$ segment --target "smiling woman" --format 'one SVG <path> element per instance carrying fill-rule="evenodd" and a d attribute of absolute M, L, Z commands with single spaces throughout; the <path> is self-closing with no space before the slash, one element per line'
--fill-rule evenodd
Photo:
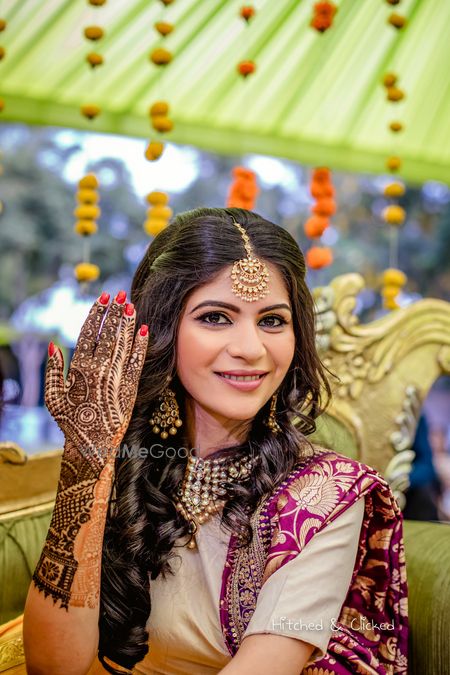
<path fill-rule="evenodd" d="M 385 480 L 371 467 L 308 442 L 331 391 L 316 349 L 313 300 L 305 282 L 304 256 L 288 231 L 245 209 L 200 208 L 178 215 L 151 243 L 133 279 L 132 301 L 122 313 L 120 293 L 110 308 L 103 295 L 94 306 L 83 330 L 64 391 L 59 350 L 51 352 L 48 374 L 48 400 L 55 411 L 62 406 L 60 425 L 66 430 L 65 467 L 58 506 L 27 602 L 24 626 L 28 673 L 140 673 L 149 675 L 278 674 L 407 673 L 407 599 L 401 512 Z M 100 441 L 113 447 L 109 462 L 98 456 Z M 145 324 L 133 343 L 134 318 Z M 69 638 L 78 662 L 61 647 Z M 50 560 L 55 568 L 51 576 L 44 563 Z M 42 653 L 41 640 L 45 639 L 49 651 Z"/>

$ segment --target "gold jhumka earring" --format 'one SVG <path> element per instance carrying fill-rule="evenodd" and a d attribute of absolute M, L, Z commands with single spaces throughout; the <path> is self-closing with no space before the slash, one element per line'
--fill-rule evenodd
<path fill-rule="evenodd" d="M 159 434 L 162 439 L 167 439 L 169 435 L 175 435 L 178 429 L 183 423 L 179 415 L 179 407 L 175 397 L 175 392 L 167 386 L 159 397 L 159 405 L 153 413 L 148 423 L 152 426 L 152 430 L 155 434 Z"/>

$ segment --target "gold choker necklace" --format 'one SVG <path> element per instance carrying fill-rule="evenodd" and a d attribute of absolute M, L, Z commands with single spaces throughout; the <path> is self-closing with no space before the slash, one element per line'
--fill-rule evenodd
<path fill-rule="evenodd" d="M 191 549 L 196 548 L 195 535 L 199 525 L 203 524 L 214 514 L 221 510 L 226 503 L 227 487 L 234 482 L 241 482 L 249 478 L 252 469 L 256 462 L 256 458 L 245 456 L 238 458 L 225 457 L 213 460 L 190 456 L 187 464 L 184 478 L 182 484 L 178 489 L 175 498 L 175 504 L 177 509 L 189 523 L 191 538 L 187 546 Z"/>

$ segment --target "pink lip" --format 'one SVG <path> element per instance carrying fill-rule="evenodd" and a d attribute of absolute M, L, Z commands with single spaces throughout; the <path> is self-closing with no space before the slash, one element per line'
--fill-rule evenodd
<path fill-rule="evenodd" d="M 267 373 L 267 371 L 257 370 L 252 371 L 240 370 L 235 370 L 231 371 L 218 371 L 222 374 L 232 375 L 239 376 L 245 376 L 262 375 Z"/>
<path fill-rule="evenodd" d="M 251 391 L 259 387 L 265 376 L 264 374 L 260 379 L 253 381 L 236 381 L 225 378 L 220 375 L 215 373 L 222 381 L 242 391 Z"/>

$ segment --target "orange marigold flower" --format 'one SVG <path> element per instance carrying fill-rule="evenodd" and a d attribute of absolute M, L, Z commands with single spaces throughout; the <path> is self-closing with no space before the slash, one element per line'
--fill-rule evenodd
<path fill-rule="evenodd" d="M 103 6 L 105 3 L 106 5 L 107 0 L 88 0 L 88 3 L 93 6 Z"/>
<path fill-rule="evenodd" d="M 392 156 L 387 159 L 386 163 L 386 167 L 391 171 L 397 171 L 401 166 L 401 161 L 400 157 Z"/>
<path fill-rule="evenodd" d="M 104 63 L 104 59 L 102 55 L 96 52 L 91 52 L 87 54 L 86 59 L 92 68 L 94 68 L 103 64 Z"/>
<path fill-rule="evenodd" d="M 332 250 L 328 247 L 316 247 L 311 248 L 307 251 L 305 256 L 308 267 L 315 269 L 319 269 L 330 265 L 333 261 L 333 255 Z"/>
<path fill-rule="evenodd" d="M 311 194 L 315 199 L 319 199 L 327 197 L 332 198 L 335 194 L 335 190 L 331 182 L 321 182 L 313 179 L 310 185 L 310 190 Z"/>
<path fill-rule="evenodd" d="M 0 111 L 1 113 L 4 109 L 5 105 L 4 99 L 1 99 L 0 97 Z"/>
<path fill-rule="evenodd" d="M 389 129 L 395 133 L 397 133 L 403 130 L 404 126 L 401 122 L 396 121 L 392 121 L 389 125 Z"/>
<path fill-rule="evenodd" d="M 330 182 L 331 180 L 331 172 L 329 168 L 325 167 L 317 167 L 313 170 L 312 175 L 312 180 L 316 182 Z"/>
<path fill-rule="evenodd" d="M 163 5 L 167 6 L 173 3 L 175 1 L 173 0 L 161 0 L 162 4 L 165 4 Z"/>
<path fill-rule="evenodd" d="M 397 226 L 402 225 L 405 219 L 406 214 L 404 209 L 397 205 L 391 205 L 386 207 L 383 211 L 383 219 L 389 224 Z"/>
<path fill-rule="evenodd" d="M 90 263 L 81 263 L 76 266 L 74 270 L 75 276 L 79 282 L 88 282 L 95 281 L 99 277 L 100 273 L 100 269 L 97 265 Z"/>
<path fill-rule="evenodd" d="M 314 215 L 307 219 L 307 220 L 304 224 L 304 231 L 307 237 L 312 238 L 316 238 L 320 237 L 328 226 L 329 222 L 328 218 L 320 216 Z"/>
<path fill-rule="evenodd" d="M 149 109 L 149 114 L 151 117 L 158 116 L 165 116 L 168 114 L 169 110 L 169 105 L 167 102 L 163 101 L 156 101 Z"/>
<path fill-rule="evenodd" d="M 163 48 L 157 48 L 152 51 L 150 55 L 150 60 L 156 65 L 166 65 L 171 62 L 173 57 L 171 52 Z"/>
<path fill-rule="evenodd" d="M 94 25 L 93 26 L 89 26 L 84 29 L 84 35 L 88 40 L 95 41 L 101 39 L 104 35 L 104 30 L 100 26 Z"/>
<path fill-rule="evenodd" d="M 99 187 L 99 183 L 97 178 L 94 174 L 90 173 L 92 174 L 88 174 L 79 180 L 78 185 L 80 189 L 95 189 Z"/>
<path fill-rule="evenodd" d="M 158 33 L 164 37 L 173 32 L 174 28 L 174 25 L 170 23 L 161 21 L 156 23 L 155 22 L 154 27 Z"/>
<path fill-rule="evenodd" d="M 159 159 L 163 152 L 164 144 L 160 142 L 153 141 L 149 143 L 147 147 L 145 152 L 145 156 L 147 160 L 152 161 Z"/>
<path fill-rule="evenodd" d="M 386 95 L 388 100 L 391 101 L 396 102 L 402 100 L 405 96 L 405 94 L 403 90 L 397 87 L 393 86 L 392 87 L 388 87 L 387 90 Z"/>
<path fill-rule="evenodd" d="M 75 223 L 74 230 L 78 235 L 83 236 L 90 236 L 96 233 L 98 228 L 96 223 L 92 220 L 79 220 Z"/>
<path fill-rule="evenodd" d="M 405 17 L 396 13 L 392 13 L 388 18 L 388 23 L 389 23 L 397 29 L 401 29 L 405 26 L 407 21 Z"/>
<path fill-rule="evenodd" d="M 256 64 L 252 61 L 248 60 L 247 61 L 243 61 L 238 64 L 237 69 L 240 74 L 245 77 L 255 72 L 256 68 Z"/>
<path fill-rule="evenodd" d="M 152 116 L 151 122 L 154 129 L 162 133 L 169 132 L 173 129 L 173 122 L 167 117 L 162 115 Z"/>
<path fill-rule="evenodd" d="M 383 83 L 386 88 L 393 87 L 396 83 L 398 79 L 398 76 L 394 73 L 388 73 L 384 76 L 383 81 Z"/>
<path fill-rule="evenodd" d="M 82 113 L 86 118 L 91 119 L 93 119 L 99 115 L 101 111 L 101 110 L 100 106 L 93 104 L 85 104 L 80 107 L 81 114 Z"/>
<path fill-rule="evenodd" d="M 404 195 L 405 191 L 405 186 L 401 183 L 397 182 L 393 182 L 385 186 L 384 191 L 384 196 L 391 198 L 398 198 Z"/>
<path fill-rule="evenodd" d="M 255 9 L 252 5 L 248 5 L 246 6 L 242 6 L 240 10 L 240 16 L 248 22 L 251 20 L 256 13 Z"/>
<path fill-rule="evenodd" d="M 317 215 L 322 216 L 326 216 L 328 217 L 333 215 L 336 211 L 336 203 L 333 199 L 329 198 L 321 198 L 311 207 L 311 211 Z"/>
<path fill-rule="evenodd" d="M 0 32 L 4 31 L 6 29 L 7 25 L 7 24 L 6 20 L 2 19 L 0 19 Z"/>
<path fill-rule="evenodd" d="M 151 236 L 155 236 L 161 232 L 161 231 L 167 227 L 167 220 L 154 218 L 150 218 L 145 221 L 143 226 L 146 233 Z"/>
<path fill-rule="evenodd" d="M 6 51 L 4 47 L 0 46 L 0 60 L 2 60 L 6 55 Z"/>
<path fill-rule="evenodd" d="M 168 203 L 169 198 L 166 192 L 159 191 L 153 191 L 147 195 L 146 199 L 149 204 L 156 205 L 164 205 Z"/>

